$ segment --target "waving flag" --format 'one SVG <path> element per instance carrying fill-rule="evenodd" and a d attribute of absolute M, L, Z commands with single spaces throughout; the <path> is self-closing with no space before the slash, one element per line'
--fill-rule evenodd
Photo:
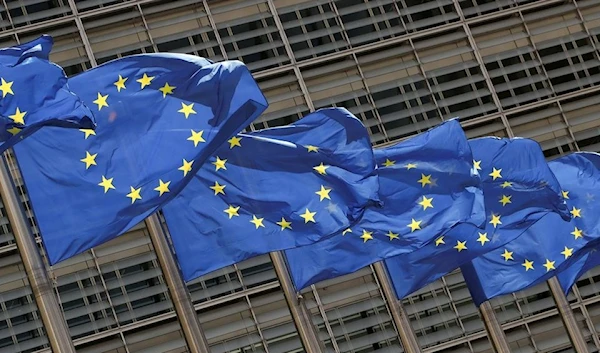
<path fill-rule="evenodd" d="M 550 213 L 555 213 L 558 218 L 569 219 L 569 214 L 566 205 L 561 195 L 561 188 L 545 159 L 542 150 L 535 141 L 527 139 L 501 139 L 488 137 L 470 140 L 469 143 L 473 151 L 475 165 L 482 174 L 486 214 L 487 217 L 484 230 L 466 224 L 457 227 L 444 236 L 437 238 L 435 242 L 404 257 L 396 257 L 385 261 L 398 297 L 402 298 L 432 282 L 462 265 L 479 256 L 485 254 L 522 235 L 529 227 Z"/>
<path fill-rule="evenodd" d="M 189 280 L 225 266 L 265 253 L 310 244 L 332 235 L 348 227 L 361 218 L 366 207 L 379 202 L 377 194 L 379 187 L 372 150 L 366 129 L 358 119 L 345 109 L 321 109 L 291 125 L 238 135 L 217 151 L 214 156 L 200 171 L 181 194 L 163 209 L 169 230 L 185 280 Z"/>
<path fill-rule="evenodd" d="M 79 97 L 70 91 L 65 74 L 61 67 L 49 61 L 49 56 L 53 42 L 51 37 L 45 35 L 33 41 L 18 46 L 0 49 L 0 152 L 4 151 L 44 126 L 55 126 L 67 128 L 77 128 L 94 129 L 95 125 L 93 113 L 84 104 Z"/>
<path fill-rule="evenodd" d="M 98 124 L 96 130 L 47 128 L 41 130 L 16 146 L 17 157 L 41 233 L 51 264 L 61 261 L 122 234 L 173 198 L 193 177 L 195 173 L 217 148 L 255 119 L 268 106 L 258 86 L 245 66 L 236 60 L 216 63 L 190 55 L 174 54 L 143 54 L 115 60 L 71 78 L 69 84 L 74 92 L 93 108 Z"/>
<path fill-rule="evenodd" d="M 483 195 L 479 188 L 480 180 L 473 165 L 473 159 L 470 147 L 458 121 L 451 120 L 427 132 L 392 146 L 375 150 L 375 156 L 379 167 L 380 193 L 384 207 L 370 207 L 359 223 L 331 238 L 309 246 L 286 251 L 286 256 L 296 288 L 300 289 L 319 281 L 350 273 L 379 260 L 400 254 L 404 256 L 431 243 L 457 225 L 464 222 L 472 222 L 480 226 L 485 218 L 483 207 Z"/>
<path fill-rule="evenodd" d="M 464 276 L 476 305 L 497 296 L 518 291 L 546 280 L 563 270 L 570 267 L 573 255 L 590 242 L 600 238 L 600 216 L 595 208 L 594 200 L 600 196 L 597 185 L 600 181 L 600 155 L 593 153 L 574 153 L 550 162 L 549 166 L 556 176 L 562 188 L 562 194 L 569 208 L 572 218 L 569 222 L 554 214 L 548 214 L 526 231 L 523 235 L 462 267 Z"/>

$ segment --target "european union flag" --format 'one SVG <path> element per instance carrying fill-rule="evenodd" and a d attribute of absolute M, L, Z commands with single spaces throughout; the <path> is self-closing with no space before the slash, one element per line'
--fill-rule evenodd
<path fill-rule="evenodd" d="M 375 164 L 368 134 L 361 122 L 344 108 L 318 110 L 291 125 L 238 135 L 217 151 L 214 156 L 176 198 L 163 209 L 164 214 L 184 278 L 187 281 L 220 268 L 260 254 L 310 244 L 332 235 L 348 227 L 361 218 L 365 207 L 379 202 L 377 193 L 379 186 L 375 170 Z"/>
<path fill-rule="evenodd" d="M 122 234 L 170 200 L 192 179 L 195 173 L 217 148 L 242 129 L 266 109 L 267 103 L 258 86 L 245 66 L 237 61 L 215 63 L 194 56 L 178 54 L 142 54 L 115 60 L 69 79 L 70 88 L 89 106 L 94 108 L 98 126 L 96 130 L 44 128 L 16 146 L 16 153 L 33 208 L 51 264 L 61 261 Z"/>
<path fill-rule="evenodd" d="M 469 140 L 474 157 L 476 168 L 480 170 L 483 180 L 483 189 L 487 219 L 483 230 L 466 224 L 455 228 L 445 236 L 440 237 L 432 244 L 406 256 L 387 259 L 386 264 L 398 298 L 402 298 L 434 281 L 476 257 L 486 253 L 518 237 L 537 221 L 551 212 L 556 213 L 558 218 L 569 218 L 567 207 L 561 195 L 560 185 L 551 171 L 537 142 L 527 139 L 502 139 L 491 137 Z"/>
<path fill-rule="evenodd" d="M 588 271 L 600 265 L 600 253 L 598 253 L 599 244 L 597 240 L 589 243 L 583 248 L 578 250 L 566 261 L 567 265 L 563 264 L 558 272 L 557 277 L 562 288 L 565 294 L 568 294 L 572 287 L 579 279 L 583 275 Z"/>
<path fill-rule="evenodd" d="M 50 36 L 45 35 L 33 41 L 18 46 L 0 49 L 0 91 L 2 96 L 0 100 L 0 153 L 11 147 L 22 139 L 32 134 L 43 126 L 57 126 L 69 128 L 80 128 L 93 129 L 95 125 L 93 114 L 83 103 L 77 95 L 70 91 L 65 74 L 61 67 L 49 61 L 49 56 L 53 42 Z"/>
<path fill-rule="evenodd" d="M 463 222 L 473 222 L 476 226 L 484 223 L 483 195 L 480 189 L 480 179 L 473 165 L 473 157 L 467 140 L 458 120 L 450 120 L 427 132 L 389 147 L 375 150 L 375 157 L 379 167 L 380 195 L 384 206 L 380 208 L 369 207 L 358 224 L 331 238 L 309 246 L 285 251 L 292 278 L 298 290 L 319 281 L 350 273 L 379 260 L 400 254 L 406 255 L 433 242 L 452 228 Z"/>
<path fill-rule="evenodd" d="M 548 279 L 570 265 L 571 257 L 588 243 L 600 236 L 599 220 L 600 216 L 595 208 L 593 200 L 600 196 L 597 186 L 600 181 L 600 156 L 592 153 L 576 153 L 551 161 L 549 165 L 562 187 L 562 195 L 568 206 L 572 221 L 566 221 L 556 214 L 548 214 L 528 229 L 523 235 L 462 267 L 463 274 L 473 298 L 477 305 L 487 300 L 500 295 L 515 292 Z"/>

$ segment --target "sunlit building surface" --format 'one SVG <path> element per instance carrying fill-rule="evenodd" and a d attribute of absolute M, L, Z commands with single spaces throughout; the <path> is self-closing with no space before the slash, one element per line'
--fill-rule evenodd
<path fill-rule="evenodd" d="M 0 2 L 0 46 L 4 47 L 48 33 L 56 39 L 52 59 L 72 75 L 118 57 L 139 53 L 164 51 L 195 54 L 215 60 L 240 59 L 252 69 L 271 106 L 250 128 L 258 129 L 291 123 L 312 110 L 332 106 L 344 106 L 365 122 L 375 146 L 417 134 L 447 118 L 460 117 L 468 136 L 520 136 L 537 139 L 550 159 L 574 151 L 600 151 L 600 1 L 594 0 L 232 0 L 217 1 L 5 0 Z M 188 352 L 187 347 L 147 231 L 142 224 L 122 237 L 48 269 L 78 352 L 85 353 Z M 268 254 L 215 272 L 187 284 L 212 352 L 267 353 L 302 352 L 302 347 Z M 364 268 L 354 274 L 320 283 L 302 292 L 327 352 L 402 352 L 402 347 L 372 268 Z M 492 353 L 482 322 L 458 270 L 403 300 L 423 352 Z M 50 352 L 45 331 L 3 208 L 0 233 L 0 353 Z M 492 300 L 513 352 L 571 352 L 569 340 L 546 284 Z M 600 268 L 586 274 L 568 297 L 591 352 L 600 348 Z M 33 216 L 25 194 L 20 187 L 29 218 Z M 16 182 L 22 181 L 13 163 Z M 32 217 L 33 233 L 39 234 Z"/>

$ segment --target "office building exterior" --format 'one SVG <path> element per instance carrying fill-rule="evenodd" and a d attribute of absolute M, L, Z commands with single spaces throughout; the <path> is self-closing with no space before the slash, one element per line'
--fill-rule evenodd
<path fill-rule="evenodd" d="M 0 2 L 0 46 L 4 47 L 49 33 L 56 39 L 52 59 L 72 75 L 117 57 L 139 53 L 165 51 L 194 54 L 215 60 L 240 59 L 250 67 L 269 101 L 271 108 L 250 127 L 256 129 L 291 123 L 312 110 L 332 106 L 345 106 L 366 124 L 376 147 L 423 131 L 446 118 L 460 117 L 468 136 L 519 136 L 537 139 L 550 159 L 573 151 L 600 151 L 600 2 L 593 0 L 182 0 L 4 0 Z M 115 240 L 48 269 L 78 353 L 188 352 L 185 340 L 147 230 L 143 224 Z M 299 352 L 304 351 L 269 256 L 265 255 L 222 269 L 187 284 L 212 353 Z M 373 268 L 369 267 L 347 276 L 319 283 L 302 293 L 327 352 L 402 352 L 402 347 Z M 458 270 L 402 301 L 423 352 L 464 353 L 492 353 L 481 319 Z M 0 353 L 50 352 L 48 341 L 4 208 L 0 220 Z M 571 345 L 546 284 L 492 301 L 513 352 L 571 352 Z M 591 351 L 600 350 L 600 268 L 585 275 L 568 298 Z M 37 230 L 25 192 L 24 202 L 36 236 Z M 22 181 L 13 163 L 12 171 L 19 186 Z"/>

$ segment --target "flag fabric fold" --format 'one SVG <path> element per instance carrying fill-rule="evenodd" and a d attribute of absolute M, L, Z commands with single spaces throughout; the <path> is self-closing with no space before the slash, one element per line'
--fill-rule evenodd
<path fill-rule="evenodd" d="M 566 261 L 567 265 L 562 265 L 557 275 L 561 287 L 566 295 L 569 293 L 575 283 L 588 271 L 600 265 L 600 255 L 598 251 L 600 247 L 600 243 L 596 240 L 590 242 L 584 247 L 577 250 L 574 254 L 572 258 L 570 258 Z"/>
<path fill-rule="evenodd" d="M 569 212 L 561 194 L 561 187 L 548 165 L 539 144 L 532 140 L 519 138 L 509 139 L 501 139 L 493 137 L 476 138 L 469 141 L 474 157 L 474 165 L 481 172 L 486 216 L 485 227 L 482 229 L 466 224 L 457 227 L 428 246 L 406 256 L 387 259 L 386 264 L 398 298 L 402 298 L 451 272 L 460 266 L 520 236 L 531 226 L 549 213 L 555 213 L 558 218 L 569 219 Z"/>
<path fill-rule="evenodd" d="M 290 125 L 240 134 L 221 147 L 180 194 L 163 209 L 178 260 L 186 281 L 231 264 L 265 253 L 310 244 L 332 235 L 350 226 L 362 217 L 365 207 L 379 203 L 378 194 L 379 185 L 375 169 L 375 163 L 367 131 L 360 121 L 344 108 L 332 108 L 317 111 Z"/>
<path fill-rule="evenodd" d="M 518 291 L 546 280 L 567 268 L 575 261 L 577 252 L 600 236 L 599 216 L 594 208 L 596 199 L 600 199 L 600 192 L 597 187 L 600 182 L 600 155 L 593 153 L 574 153 L 547 163 L 561 185 L 561 193 L 568 206 L 572 219 L 568 221 L 553 213 L 546 215 L 519 237 L 461 267 L 467 284 L 474 300 L 477 305 L 497 296 Z"/>
<path fill-rule="evenodd" d="M 359 223 L 331 238 L 312 245 L 286 251 L 286 257 L 295 287 L 299 290 L 316 282 L 350 273 L 379 260 L 400 254 L 404 256 L 433 242 L 437 238 L 462 222 L 472 222 L 476 225 L 481 225 L 485 219 L 483 208 L 483 195 L 480 188 L 480 178 L 473 165 L 473 159 L 470 147 L 458 120 L 450 120 L 433 129 L 410 139 L 385 148 L 375 150 L 380 186 L 380 195 L 384 206 L 368 208 Z"/>
<path fill-rule="evenodd" d="M 4 151 L 35 132 L 44 126 L 56 126 L 66 128 L 80 128 L 91 129 L 95 128 L 94 115 L 78 96 L 70 90 L 65 73 L 61 67 L 49 61 L 49 54 L 52 48 L 53 41 L 50 36 L 45 35 L 33 41 L 17 46 L 0 49 L 0 152 Z"/>
<path fill-rule="evenodd" d="M 213 62 L 190 55 L 165 53 L 136 55 L 114 60 L 69 79 L 70 88 L 94 111 L 98 128 L 80 130 L 49 127 L 42 129 L 16 146 L 15 151 L 51 265 L 107 241 L 123 233 L 168 202 L 192 179 L 195 173 L 217 148 L 245 127 L 267 108 L 267 102 L 246 66 L 237 61 Z"/>

